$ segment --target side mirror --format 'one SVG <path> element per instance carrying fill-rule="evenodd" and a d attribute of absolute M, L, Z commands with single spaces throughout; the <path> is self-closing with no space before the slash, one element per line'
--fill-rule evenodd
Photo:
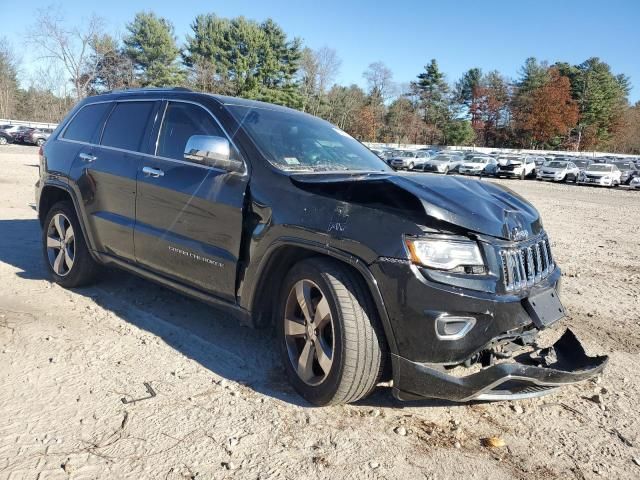
<path fill-rule="evenodd" d="M 244 171 L 244 166 L 243 162 L 234 157 L 230 143 L 226 138 L 216 136 L 196 135 L 192 135 L 188 140 L 185 147 L 184 156 L 185 159 L 218 168 L 233 172 L 240 172 Z"/>

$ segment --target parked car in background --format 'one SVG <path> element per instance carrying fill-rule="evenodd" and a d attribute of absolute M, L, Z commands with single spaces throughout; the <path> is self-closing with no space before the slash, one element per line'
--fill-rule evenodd
<path fill-rule="evenodd" d="M 620 177 L 621 184 L 629 185 L 632 179 L 640 176 L 640 170 L 633 161 L 628 161 L 616 161 L 610 162 L 614 165 L 616 165 L 621 172 L 621 179 Z"/>
<path fill-rule="evenodd" d="M 487 155 L 477 155 L 466 159 L 459 168 L 459 174 L 476 175 L 495 175 L 498 164 L 496 159 Z"/>
<path fill-rule="evenodd" d="M 583 184 L 596 185 L 612 187 L 620 186 L 621 180 L 621 172 L 616 165 L 605 163 L 593 163 L 586 168 L 579 176 L 578 183 Z"/>
<path fill-rule="evenodd" d="M 9 143 L 13 143 L 13 137 L 9 134 L 4 131 L 5 130 L 0 130 L 0 145 L 5 145 Z"/>
<path fill-rule="evenodd" d="M 396 169 L 403 169 L 412 170 L 417 168 L 421 169 L 425 163 L 430 157 L 430 153 L 427 151 L 420 150 L 416 151 L 404 151 L 399 155 L 390 159 L 389 165 Z"/>
<path fill-rule="evenodd" d="M 11 125 L 7 127 L 2 130 L 10 135 L 11 135 L 15 142 L 15 140 L 17 135 L 19 135 L 23 132 L 28 130 L 32 127 L 28 127 L 23 125 Z"/>
<path fill-rule="evenodd" d="M 55 129 L 51 128 L 43 128 L 41 129 L 37 129 L 28 136 L 26 138 L 27 143 L 30 143 L 39 146 L 43 145 L 48 139 Z"/>
<path fill-rule="evenodd" d="M 422 167 L 422 171 L 429 172 L 434 172 L 446 174 L 457 171 L 463 162 L 463 156 L 456 154 L 444 153 L 440 153 L 427 161 Z"/>
<path fill-rule="evenodd" d="M 35 128 L 29 127 L 31 128 L 24 128 L 26 129 L 18 130 L 14 135 L 13 133 L 14 142 L 17 143 L 25 143 L 25 138 L 29 135 L 34 131 L 35 131 Z"/>
<path fill-rule="evenodd" d="M 578 158 L 573 160 L 573 162 L 578 168 L 581 172 L 585 170 L 592 162 L 590 160 L 582 158 Z"/>
<path fill-rule="evenodd" d="M 537 171 L 537 180 L 548 180 L 560 182 L 564 182 L 571 181 L 576 182 L 580 173 L 580 170 L 572 161 L 559 159 L 560 160 L 554 160 L 547 162 Z"/>
<path fill-rule="evenodd" d="M 495 176 L 500 177 L 515 178 L 524 179 L 528 177 L 535 177 L 536 173 L 536 169 L 535 158 L 532 156 L 517 156 L 512 155 L 500 157 L 498 161 L 499 164 Z"/>

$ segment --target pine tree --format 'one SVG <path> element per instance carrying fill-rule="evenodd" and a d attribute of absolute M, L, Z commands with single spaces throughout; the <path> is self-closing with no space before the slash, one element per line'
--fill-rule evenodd
<path fill-rule="evenodd" d="M 177 61 L 180 51 L 176 43 L 173 25 L 167 20 L 151 12 L 139 12 L 135 17 L 133 22 L 127 25 L 128 34 L 124 39 L 126 53 L 132 60 L 136 68 L 139 83 L 143 86 L 176 86 L 184 84 L 185 76 Z"/>

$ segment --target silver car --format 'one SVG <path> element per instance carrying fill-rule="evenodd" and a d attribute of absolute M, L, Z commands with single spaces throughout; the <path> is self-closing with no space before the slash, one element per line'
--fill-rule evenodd
<path fill-rule="evenodd" d="M 430 156 L 429 152 L 421 150 L 417 151 L 407 151 L 403 152 L 399 155 L 392 158 L 388 162 L 391 167 L 398 169 L 403 169 L 412 170 L 416 168 L 421 169 Z"/>
<path fill-rule="evenodd" d="M 582 171 L 579 176 L 578 181 L 581 184 L 597 185 L 611 187 L 617 187 L 621 182 L 621 172 L 616 165 L 599 163 L 595 163 L 588 166 L 586 170 Z"/>
<path fill-rule="evenodd" d="M 537 180 L 547 180 L 559 182 L 565 182 L 570 181 L 577 182 L 580 170 L 573 162 L 565 160 L 553 160 L 545 163 L 540 169 L 537 174 Z"/>
<path fill-rule="evenodd" d="M 447 174 L 451 172 L 457 171 L 464 161 L 462 155 L 454 154 L 439 154 L 427 161 L 423 167 L 423 171 L 427 171 Z"/>

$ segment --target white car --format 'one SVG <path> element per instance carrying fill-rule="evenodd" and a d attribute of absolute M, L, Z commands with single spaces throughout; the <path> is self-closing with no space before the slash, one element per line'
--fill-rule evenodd
<path fill-rule="evenodd" d="M 524 179 L 528 177 L 534 177 L 536 173 L 536 165 L 535 161 L 536 157 L 532 156 L 502 156 L 497 159 L 499 164 L 495 175 L 498 177 L 507 177 Z"/>
<path fill-rule="evenodd" d="M 495 158 L 488 156 L 479 156 L 481 155 L 472 157 L 463 163 L 459 168 L 459 174 L 476 175 L 491 175 L 495 174 L 498 164 L 497 160 Z"/>
<path fill-rule="evenodd" d="M 621 184 L 621 172 L 616 165 L 599 163 L 595 163 L 588 166 L 580 175 L 578 179 L 578 183 L 582 184 L 597 185 L 611 187 L 615 187 Z"/>
<path fill-rule="evenodd" d="M 559 182 L 565 182 L 570 181 L 577 182 L 580 170 L 573 162 L 562 160 L 553 160 L 545 163 L 539 170 L 537 174 L 537 180 L 549 180 Z"/>

